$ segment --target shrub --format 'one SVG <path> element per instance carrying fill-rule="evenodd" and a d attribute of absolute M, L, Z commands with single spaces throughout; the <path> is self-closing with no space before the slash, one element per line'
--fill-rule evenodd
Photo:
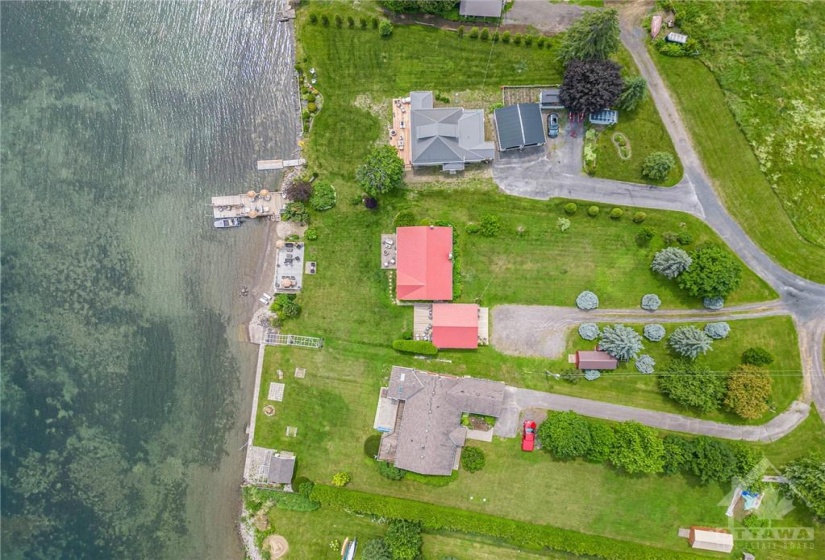
<path fill-rule="evenodd" d="M 820 520 L 825 520 L 825 481 L 825 459 L 820 452 L 809 451 L 807 455 L 790 462 L 783 471 L 783 475 L 792 482 L 785 489 L 786 495 L 790 498 L 796 497 L 805 503 L 815 517 Z"/>
<path fill-rule="evenodd" d="M 464 448 L 461 454 L 461 466 L 467 471 L 473 473 L 481 470 L 485 465 L 485 456 L 482 450 L 476 447 L 469 446 Z"/>
<path fill-rule="evenodd" d="M 672 154 L 665 152 L 654 152 L 647 156 L 644 161 L 642 167 L 642 174 L 643 176 L 656 181 L 664 180 L 668 175 L 671 170 L 675 167 L 676 163 Z"/>
<path fill-rule="evenodd" d="M 691 257 L 683 250 L 678 248 L 668 247 L 656 253 L 651 264 L 651 269 L 656 272 L 670 279 L 676 278 L 689 269 L 693 261 Z"/>
<path fill-rule="evenodd" d="M 479 36 L 479 31 L 478 27 L 472 27 L 469 33 L 469 37 L 472 39 L 477 39 Z"/>
<path fill-rule="evenodd" d="M 624 212 L 621 208 L 613 208 L 608 216 L 612 219 L 617 220 L 621 218 Z"/>
<path fill-rule="evenodd" d="M 506 44 L 511 42 L 511 35 L 509 31 L 505 31 L 502 35 L 502 42 Z"/>
<path fill-rule="evenodd" d="M 314 187 L 309 181 L 297 180 L 288 185 L 284 190 L 283 194 L 291 201 L 302 202 L 308 202 L 314 191 Z"/>
<path fill-rule="evenodd" d="M 761 347 L 752 347 L 743 352 L 741 360 L 743 364 L 758 366 L 765 366 L 774 362 L 774 356 L 769 351 Z"/>
<path fill-rule="evenodd" d="M 526 46 L 531 46 L 533 43 L 535 39 L 533 35 L 527 34 L 524 38 L 524 42 Z"/>
<path fill-rule="evenodd" d="M 318 239 L 318 234 L 317 230 L 313 228 L 310 228 L 306 230 L 304 234 L 304 238 L 308 241 L 314 241 Z"/>
<path fill-rule="evenodd" d="M 694 475 L 698 477 L 702 484 L 707 484 L 713 481 L 720 482 L 729 482 L 735 473 L 736 467 L 736 459 L 731 448 L 727 443 L 704 436 L 699 436 L 692 441 L 692 457 L 689 464 Z"/>
<path fill-rule="evenodd" d="M 590 435 L 590 447 L 585 456 L 586 460 L 592 462 L 601 463 L 607 460 L 612 449 L 615 444 L 615 436 L 613 428 L 609 425 L 593 420 L 588 420 L 588 427 Z"/>
<path fill-rule="evenodd" d="M 516 33 L 513 39 L 513 43 L 517 45 L 520 45 L 522 42 L 523 38 L 522 34 L 518 33 Z"/>
<path fill-rule="evenodd" d="M 336 14 L 334 18 L 336 27 L 340 29 L 343 25 L 343 19 L 341 15 L 340 14 Z"/>
<path fill-rule="evenodd" d="M 564 212 L 569 215 L 575 215 L 577 211 L 577 204 L 572 202 L 565 204 L 564 208 Z"/>
<path fill-rule="evenodd" d="M 463 25 L 460 25 L 457 30 L 457 34 L 459 38 L 463 37 L 465 33 L 465 29 Z"/>
<path fill-rule="evenodd" d="M 379 36 L 383 38 L 387 38 L 391 36 L 393 31 L 393 27 L 391 22 L 387 20 L 382 20 L 378 28 L 379 32 Z"/>
<path fill-rule="evenodd" d="M 421 548 L 423 541 L 421 534 L 421 524 L 417 522 L 401 519 L 396 519 L 390 522 L 389 526 L 384 538 L 392 553 L 393 560 L 414 560 L 419 557 Z"/>
<path fill-rule="evenodd" d="M 349 28 L 354 28 L 355 25 L 355 21 L 353 17 L 351 16 L 347 16 L 347 23 Z"/>
<path fill-rule="evenodd" d="M 481 30 L 480 35 L 480 39 L 485 41 L 489 39 L 490 34 L 489 30 L 486 27 Z"/>
<path fill-rule="evenodd" d="M 662 340 L 666 336 L 666 331 L 664 327 L 660 324 L 649 324 L 644 326 L 644 337 L 653 342 L 657 342 Z"/>
<path fill-rule="evenodd" d="M 561 217 L 557 219 L 557 227 L 561 232 L 565 232 L 569 229 L 571 225 L 571 221 L 569 219 L 562 217 Z"/>
<path fill-rule="evenodd" d="M 634 111 L 638 106 L 647 96 L 647 82 L 643 77 L 639 76 L 624 79 L 624 85 L 623 90 L 617 101 L 617 107 L 622 110 L 629 111 Z"/>
<path fill-rule="evenodd" d="M 364 206 L 368 209 L 372 210 L 378 207 L 378 200 L 375 198 L 371 196 L 367 196 L 362 199 L 363 201 Z"/>
<path fill-rule="evenodd" d="M 587 212 L 590 217 L 596 217 L 600 213 L 600 209 L 597 205 L 593 205 L 588 208 Z"/>
<path fill-rule="evenodd" d="M 329 25 L 329 18 L 327 14 L 322 14 L 321 17 L 321 22 L 324 27 L 328 27 Z"/>
<path fill-rule="evenodd" d="M 478 224 L 474 223 L 470 223 L 466 225 L 465 231 L 469 234 L 476 234 L 480 232 L 482 227 Z"/>
<path fill-rule="evenodd" d="M 545 46 L 547 39 L 547 38 L 543 36 L 539 36 L 537 40 L 537 47 L 542 48 Z"/>
<path fill-rule="evenodd" d="M 594 340 L 600 336 L 600 330 L 596 323 L 584 323 L 579 326 L 578 331 L 579 335 L 585 340 L 591 341 Z"/>
<path fill-rule="evenodd" d="M 694 297 L 726 297 L 738 287 L 741 280 L 742 268 L 737 258 L 731 253 L 722 247 L 712 244 L 704 244 L 691 253 L 692 263 L 688 270 L 678 278 L 678 285 Z"/>
<path fill-rule="evenodd" d="M 663 232 L 662 236 L 664 243 L 669 246 L 677 244 L 678 238 L 678 234 L 674 232 Z"/>
<path fill-rule="evenodd" d="M 378 29 L 379 25 L 379 21 L 377 17 L 373 16 L 371 19 L 371 27 L 374 29 Z"/>
<path fill-rule="evenodd" d="M 362 16 L 360 17 L 359 18 L 359 25 L 362 30 L 367 28 L 368 24 L 366 18 Z"/>
<path fill-rule="evenodd" d="M 583 291 L 577 296 L 576 300 L 576 304 L 579 309 L 586 310 L 590 310 L 598 308 L 599 304 L 599 300 L 596 294 L 590 291 Z"/>
<path fill-rule="evenodd" d="M 680 232 L 677 236 L 677 242 L 681 245 L 688 245 L 692 243 L 693 239 L 692 235 L 688 232 Z"/>
<path fill-rule="evenodd" d="M 598 370 L 585 370 L 583 376 L 586 380 L 591 381 L 595 380 L 601 377 L 601 372 Z"/>
<path fill-rule="evenodd" d="M 363 450 L 365 455 L 373 460 L 377 456 L 380 448 L 381 440 L 381 434 L 375 434 L 366 438 L 363 445 Z"/>
<path fill-rule="evenodd" d="M 604 327 L 599 344 L 599 348 L 619 360 L 623 361 L 627 361 L 636 356 L 640 351 L 644 349 L 641 336 L 633 329 L 620 324 Z"/>
<path fill-rule="evenodd" d="M 647 294 L 643 296 L 641 302 L 641 306 L 644 310 L 653 311 L 657 310 L 661 305 L 661 299 L 655 294 Z"/>
<path fill-rule="evenodd" d="M 424 340 L 402 340 L 395 340 L 392 345 L 395 350 L 402 352 L 424 355 L 437 355 L 438 350 L 431 342 Z"/>
<path fill-rule="evenodd" d="M 285 221 L 289 221 L 307 223 L 309 220 L 309 215 L 305 205 L 303 202 L 291 202 L 284 207 L 283 218 Z"/>
<path fill-rule="evenodd" d="M 498 216 L 487 214 L 482 217 L 480 221 L 480 233 L 486 237 L 495 237 L 499 232 L 501 228 L 501 221 Z"/>
<path fill-rule="evenodd" d="M 333 486 L 338 487 L 343 487 L 347 485 L 351 480 L 351 474 L 345 471 L 341 471 L 332 476 L 332 481 Z"/>
<path fill-rule="evenodd" d="M 633 218 L 633 222 L 638 224 L 639 223 L 643 223 L 647 216 L 645 212 L 638 211 L 634 214 Z"/>
<path fill-rule="evenodd" d="M 643 374 L 651 374 L 654 372 L 655 360 L 649 355 L 644 354 L 638 357 L 635 362 L 635 366 L 638 371 Z"/>
<path fill-rule="evenodd" d="M 498 42 L 500 39 L 500 35 L 498 31 L 494 31 L 491 38 L 493 42 Z"/>
<path fill-rule="evenodd" d="M 416 225 L 416 218 L 412 211 L 408 210 L 402 210 L 396 214 L 393 223 L 394 228 L 403 227 L 407 227 Z"/>
<path fill-rule="evenodd" d="M 707 297 L 703 298 L 703 305 L 706 309 L 715 310 L 721 310 L 724 306 L 724 298 L 718 296 L 716 297 Z"/>
<path fill-rule="evenodd" d="M 309 15 L 309 19 L 310 23 L 315 24 L 317 23 L 318 19 L 318 18 L 317 14 L 313 13 L 310 13 Z"/>
<path fill-rule="evenodd" d="M 396 467 L 390 463 L 386 461 L 378 461 L 377 463 L 379 474 L 384 477 L 390 480 L 397 481 L 403 479 L 407 471 Z"/>
<path fill-rule="evenodd" d="M 312 208 L 317 211 L 323 211 L 331 209 L 336 205 L 337 199 L 336 191 L 332 185 L 325 181 L 316 181 L 313 192 L 309 199 L 309 203 Z"/>
<path fill-rule="evenodd" d="M 570 459 L 586 455 L 590 449 L 590 432 L 587 419 L 574 412 L 567 411 L 563 412 L 550 412 L 547 418 L 538 428 L 536 435 L 543 448 L 558 458 L 565 459 Z"/>
<path fill-rule="evenodd" d="M 637 233 L 636 237 L 636 241 L 638 245 L 644 247 L 649 245 L 650 241 L 654 238 L 655 234 L 655 230 L 651 227 L 645 226 Z"/>
<path fill-rule="evenodd" d="M 318 110 L 316 103 L 310 101 L 307 105 L 307 111 L 312 114 L 316 113 Z"/>
<path fill-rule="evenodd" d="M 726 338 L 729 334 L 730 330 L 730 325 L 726 322 L 716 322 L 712 323 L 708 323 L 705 327 L 703 332 L 713 339 L 722 339 Z"/>
<path fill-rule="evenodd" d="M 742 364 L 732 370 L 727 382 L 727 393 L 724 400 L 725 406 L 740 417 L 750 420 L 759 419 L 767 410 L 772 391 L 772 380 L 769 374 L 763 369 L 754 365 Z"/>
<path fill-rule="evenodd" d="M 375 538 L 366 542 L 366 543 L 361 552 L 360 557 L 363 560 L 392 560 L 392 554 L 389 547 L 382 538 Z"/>
<path fill-rule="evenodd" d="M 669 434 L 664 437 L 663 442 L 665 453 L 664 457 L 665 461 L 663 471 L 666 474 L 677 474 L 688 470 L 693 455 L 693 448 L 692 441 L 684 437 L 672 434 Z"/>
<path fill-rule="evenodd" d="M 692 326 L 687 326 L 683 327 L 678 327 L 669 338 L 669 344 L 674 351 L 680 355 L 694 360 L 700 354 L 705 354 L 712 349 L 712 339 L 702 331 Z"/>

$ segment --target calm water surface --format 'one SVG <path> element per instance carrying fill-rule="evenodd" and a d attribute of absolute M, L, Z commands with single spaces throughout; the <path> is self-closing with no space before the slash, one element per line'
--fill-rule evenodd
<path fill-rule="evenodd" d="M 250 284 L 264 242 L 265 224 L 252 223 L 233 231 L 213 231 L 207 204 L 210 196 L 273 186 L 278 176 L 255 171 L 256 159 L 293 156 L 299 122 L 293 91 L 292 30 L 276 21 L 275 2 L 0 3 L 2 27 L 2 371 L 2 558 L 236 558 L 243 555 L 236 533 L 245 423 L 250 407 L 254 349 L 238 341 L 250 302 L 239 296 L 240 284 Z"/>

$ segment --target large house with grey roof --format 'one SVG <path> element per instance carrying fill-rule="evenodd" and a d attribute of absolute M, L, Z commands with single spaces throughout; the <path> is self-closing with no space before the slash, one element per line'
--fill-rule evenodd
<path fill-rule="evenodd" d="M 394 366 L 391 372 L 389 386 L 381 389 L 374 427 L 383 433 L 377 459 L 392 462 L 398 468 L 426 475 L 449 475 L 457 468 L 461 452 L 469 430 L 461 424 L 462 413 L 471 413 L 497 417 L 502 413 L 505 385 L 500 382 L 466 377 L 462 378 L 426 372 L 410 368 Z"/>
<path fill-rule="evenodd" d="M 452 172 L 464 170 L 465 164 L 490 161 L 494 158 L 495 146 L 493 142 L 485 141 L 484 110 L 466 110 L 460 107 L 440 108 L 433 108 L 433 93 L 429 91 L 415 91 L 410 93 L 410 124 L 411 166 L 416 167 L 441 166 L 442 170 Z"/>

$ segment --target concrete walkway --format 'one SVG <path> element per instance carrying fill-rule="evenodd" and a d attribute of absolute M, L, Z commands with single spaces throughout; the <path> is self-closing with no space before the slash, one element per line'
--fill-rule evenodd
<path fill-rule="evenodd" d="M 645 43 L 645 31 L 639 26 L 638 11 L 631 14 L 620 9 L 621 39 L 630 52 L 643 77 L 647 80 L 651 96 L 672 139 L 685 171 L 683 179 L 674 187 L 668 189 L 588 177 L 580 173 L 573 174 L 554 166 L 545 156 L 535 155 L 522 162 L 509 158 L 497 161 L 493 170 L 493 177 L 503 191 L 514 195 L 542 199 L 562 197 L 612 204 L 687 212 L 704 220 L 752 270 L 776 290 L 787 313 L 792 316 L 798 331 L 804 382 L 803 400 L 816 403 L 819 412 L 825 419 L 825 374 L 822 349 L 825 332 L 825 286 L 800 277 L 784 269 L 761 250 L 729 215 L 702 166 L 701 161 L 690 140 L 689 134 L 664 83 L 648 53 Z"/>
<path fill-rule="evenodd" d="M 740 426 L 725 424 L 668 413 L 636 408 L 532 390 L 506 387 L 503 412 L 497 421 L 494 430 L 495 435 L 502 437 L 513 437 L 519 434 L 520 427 L 519 423 L 521 411 L 528 408 L 535 408 L 556 411 L 573 411 L 586 416 L 608 420 L 619 421 L 634 420 L 654 428 L 733 440 L 755 441 L 768 443 L 776 440 L 788 434 L 806 418 L 810 409 L 809 405 L 795 401 L 790 408 L 764 425 L 754 426 Z"/>

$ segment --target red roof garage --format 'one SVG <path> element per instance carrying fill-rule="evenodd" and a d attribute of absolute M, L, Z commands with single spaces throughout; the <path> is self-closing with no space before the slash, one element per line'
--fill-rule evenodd
<path fill-rule="evenodd" d="M 476 349 L 478 345 L 479 329 L 479 306 L 475 304 L 432 304 L 432 343 L 438 348 Z"/>

